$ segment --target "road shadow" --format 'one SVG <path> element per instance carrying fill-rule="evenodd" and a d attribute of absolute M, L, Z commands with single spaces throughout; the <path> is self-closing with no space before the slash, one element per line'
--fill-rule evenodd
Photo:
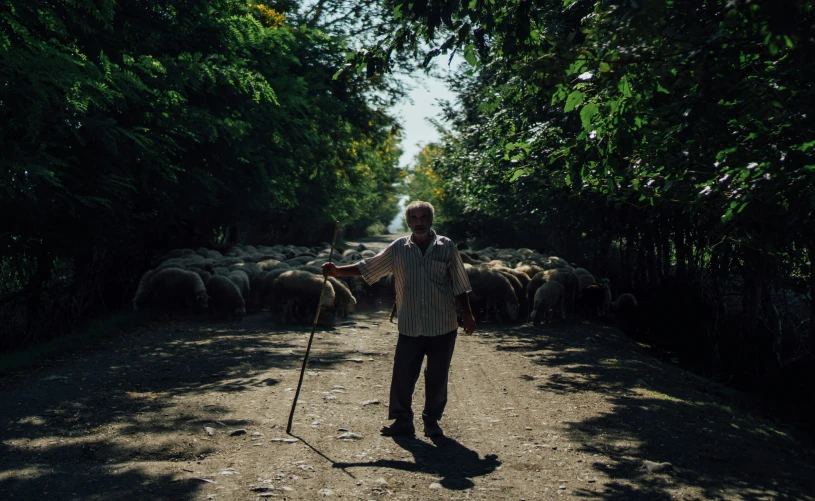
<path fill-rule="evenodd" d="M 448 437 L 432 437 L 432 445 L 411 436 L 397 436 L 392 438 L 396 444 L 414 456 L 414 461 L 395 460 L 383 459 L 368 462 L 334 463 L 332 467 L 344 469 L 358 467 L 382 467 L 405 471 L 426 473 L 441 477 L 439 483 L 445 488 L 452 490 L 465 490 L 474 487 L 473 478 L 490 474 L 501 464 L 496 455 L 490 453 L 482 459 L 477 452 Z"/>
<path fill-rule="evenodd" d="M 502 337 L 481 339 L 481 343 L 493 343 L 497 350 L 520 353 L 540 367 L 535 373 L 521 375 L 518 384 L 531 384 L 541 391 L 541 398 L 571 399 L 574 416 L 566 415 L 562 423 L 576 450 L 593 455 L 597 460 L 590 467 L 614 481 L 605 484 L 602 490 L 578 489 L 573 493 L 587 499 L 612 500 L 635 500 L 674 499 L 684 487 L 699 492 L 707 499 L 739 499 L 743 500 L 784 499 L 807 500 L 815 498 L 815 449 L 808 437 L 754 413 L 743 395 L 649 356 L 633 341 L 611 326 L 584 322 L 549 325 L 539 328 L 524 326 L 502 329 Z M 607 404 L 603 412 L 584 407 L 580 397 L 589 393 L 599 395 Z M 643 470 L 643 461 L 668 462 L 674 467 L 665 473 L 649 473 Z"/>
<path fill-rule="evenodd" d="M 218 439 L 236 428 L 256 429 L 262 424 L 256 412 L 228 420 L 226 416 L 237 411 L 223 406 L 218 396 L 263 388 L 271 400 L 287 401 L 293 394 L 280 387 L 280 371 L 299 372 L 312 326 L 283 326 L 274 324 L 270 315 L 264 312 L 237 322 L 216 322 L 188 319 L 149 324 L 132 332 L 122 333 L 97 346 L 48 362 L 46 366 L 0 376 L 0 491 L 3 499 L 117 500 L 121 499 L 182 500 L 195 498 L 206 483 L 172 466 L 178 473 L 166 474 L 168 467 L 157 468 L 153 463 L 203 462 L 219 452 Z M 310 371 L 329 369 L 358 354 L 341 350 L 337 331 L 321 328 L 310 355 L 320 360 Z M 211 440 L 204 432 L 205 425 L 216 430 Z"/>

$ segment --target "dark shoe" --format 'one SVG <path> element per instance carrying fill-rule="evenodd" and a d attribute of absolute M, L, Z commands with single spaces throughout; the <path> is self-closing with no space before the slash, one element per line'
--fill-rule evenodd
<path fill-rule="evenodd" d="M 388 426 L 383 426 L 381 430 L 381 435 L 386 436 L 407 435 L 411 435 L 415 434 L 415 429 L 412 420 L 402 419 L 397 419 L 395 422 Z"/>
<path fill-rule="evenodd" d="M 424 432 L 425 436 L 430 437 L 443 437 L 444 433 L 442 429 L 436 420 L 424 420 Z"/>

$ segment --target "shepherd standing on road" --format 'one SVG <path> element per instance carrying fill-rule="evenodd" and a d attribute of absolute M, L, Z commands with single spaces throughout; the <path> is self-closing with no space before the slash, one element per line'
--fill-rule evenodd
<path fill-rule="evenodd" d="M 425 405 L 422 415 L 425 435 L 429 437 L 444 436 L 438 423 L 446 406 L 448 375 L 456 338 L 458 326 L 455 303 L 461 308 L 465 334 L 474 333 L 475 320 L 470 308 L 467 294 L 471 287 L 458 250 L 450 239 L 436 234 L 431 228 L 434 216 L 433 206 L 428 202 L 414 201 L 405 208 L 405 218 L 413 235 L 397 239 L 377 255 L 354 264 L 339 267 L 332 263 L 325 263 L 322 268 L 324 274 L 330 276 L 362 276 L 368 284 L 373 284 L 390 273 L 394 274 L 399 335 L 395 353 L 388 418 L 396 420 L 391 425 L 382 427 L 381 434 L 389 436 L 415 433 L 412 406 L 412 397 L 425 355 L 428 363 L 425 370 L 426 394 Z"/>

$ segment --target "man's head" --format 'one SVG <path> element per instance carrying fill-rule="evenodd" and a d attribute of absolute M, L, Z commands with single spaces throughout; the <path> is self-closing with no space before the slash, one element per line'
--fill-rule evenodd
<path fill-rule="evenodd" d="M 410 228 L 414 235 L 421 237 L 428 235 L 434 219 L 434 208 L 430 203 L 421 201 L 413 201 L 405 208 L 405 219 L 409 228 Z"/>

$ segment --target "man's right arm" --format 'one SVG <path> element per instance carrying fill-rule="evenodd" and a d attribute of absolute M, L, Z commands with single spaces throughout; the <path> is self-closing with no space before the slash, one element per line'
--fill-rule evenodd
<path fill-rule="evenodd" d="M 322 264 L 322 271 L 324 276 L 360 276 L 361 272 L 356 264 L 341 266 L 337 266 L 333 263 L 329 263 Z"/>

